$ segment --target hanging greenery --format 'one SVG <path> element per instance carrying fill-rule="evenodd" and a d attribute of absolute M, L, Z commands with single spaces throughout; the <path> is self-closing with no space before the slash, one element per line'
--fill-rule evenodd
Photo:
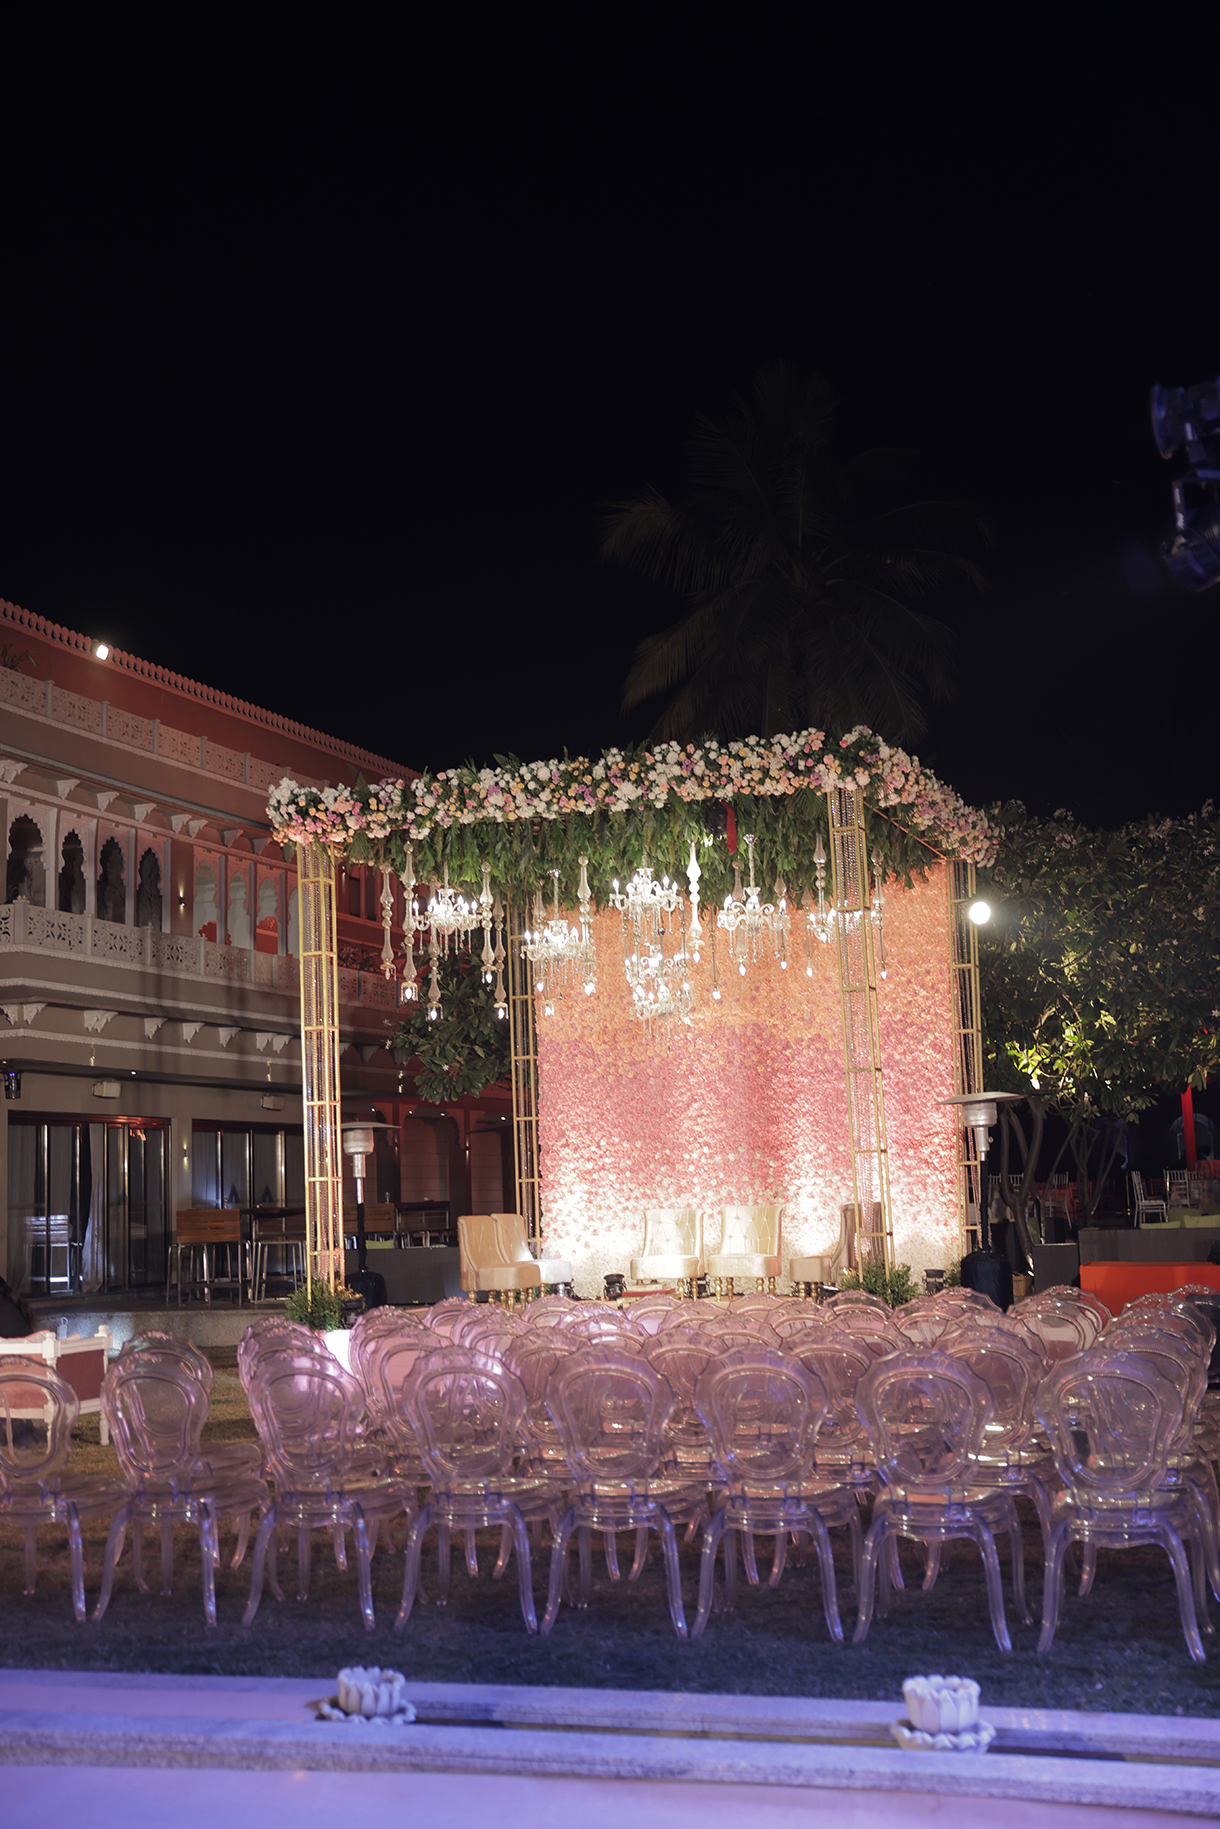
<path fill-rule="evenodd" d="M 438 968 L 442 997 L 442 1015 L 432 1022 L 423 1003 L 416 1003 L 398 1029 L 391 1050 L 402 1065 L 414 1060 L 416 1088 L 421 1098 L 439 1104 L 463 1095 L 475 1096 L 491 1083 L 507 1077 L 510 1065 L 509 1021 L 495 1016 L 493 989 L 484 984 L 479 966 L 465 954 L 445 956 Z"/>
<path fill-rule="evenodd" d="M 815 729 L 776 737 L 696 744 L 659 743 L 583 758 L 527 763 L 499 757 L 495 768 L 462 767 L 414 778 L 322 790 L 302 787 L 286 776 L 272 792 L 268 809 L 276 839 L 283 845 L 328 843 L 340 859 L 403 871 L 409 843 L 415 874 L 423 882 L 447 869 L 451 883 L 478 886 L 482 863 L 489 863 L 497 888 L 512 897 L 529 896 L 552 869 L 566 886 L 575 882 L 579 857 L 586 856 L 595 901 L 604 904 L 612 878 L 626 876 L 646 858 L 657 875 L 686 872 L 692 846 L 703 874 L 701 896 L 719 902 L 731 890 L 736 859 L 717 837 L 730 812 L 739 833 L 755 833 L 760 885 L 769 893 L 777 875 L 796 899 L 816 885 L 815 848 L 829 845 L 825 793 L 834 786 L 862 789 L 869 846 L 879 853 L 884 874 L 909 881 L 939 855 L 986 864 L 995 852 L 987 816 L 972 808 L 908 754 L 859 727 L 836 740 Z"/>

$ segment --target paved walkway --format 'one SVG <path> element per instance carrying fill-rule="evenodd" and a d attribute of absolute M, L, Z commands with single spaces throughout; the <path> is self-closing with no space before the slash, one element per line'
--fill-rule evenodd
<path fill-rule="evenodd" d="M 902 1753 L 887 1741 L 892 1704 L 431 1684 L 409 1686 L 422 1718 L 408 1729 L 318 1723 L 313 1706 L 330 1686 L 297 1679 L 218 1678 L 0 1671 L 0 1762 L 4 1820 L 80 1820 L 105 1829 L 141 1818 L 185 1829 L 212 1829 L 226 1808 L 263 1829 L 304 1829 L 353 1815 L 370 1829 L 425 1812 L 459 1823 L 484 1812 L 502 1829 L 621 1829 L 622 1821 L 704 1829 L 710 1812 L 739 1808 L 752 1829 L 788 1829 L 816 1821 L 852 1829 L 979 1829 L 1164 1829 L 1189 1817 L 1220 1816 L 1220 1722 L 1014 1710 L 986 1710 L 1000 1733 L 985 1757 Z"/>

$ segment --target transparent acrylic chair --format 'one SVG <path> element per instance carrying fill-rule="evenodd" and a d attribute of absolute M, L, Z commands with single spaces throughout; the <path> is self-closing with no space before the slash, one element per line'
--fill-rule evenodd
<path fill-rule="evenodd" d="M 556 1520 L 562 1493 L 550 1479 L 515 1472 L 514 1462 L 526 1410 L 526 1391 L 520 1379 L 500 1360 L 459 1347 L 420 1360 L 403 1389 L 403 1408 L 415 1434 L 432 1489 L 431 1497 L 412 1522 L 406 1551 L 402 1600 L 394 1630 L 404 1629 L 419 1591 L 420 1561 L 424 1536 L 434 1523 L 438 1531 L 439 1571 L 437 1605 L 445 1605 L 449 1594 L 451 1532 L 508 1526 L 517 1558 L 521 1610 L 528 1632 L 537 1631 L 528 1525 L 534 1519 Z M 503 1543 L 497 1572 L 505 1562 Z"/>
<path fill-rule="evenodd" d="M 138 1353 L 114 1361 L 103 1382 L 102 1401 L 120 1465 L 125 1496 L 114 1516 L 106 1546 L 102 1586 L 94 1617 L 100 1620 L 108 1605 L 127 1527 L 132 1527 L 136 1587 L 147 1593 L 142 1564 L 143 1529 L 155 1524 L 160 1530 L 162 1595 L 172 1592 L 173 1526 L 181 1521 L 199 1528 L 205 1616 L 209 1627 L 216 1624 L 215 1571 L 219 1561 L 218 1521 L 226 1515 L 238 1520 L 243 1545 L 252 1511 L 265 1513 L 269 1495 L 264 1479 L 239 1468 L 230 1472 L 209 1465 L 202 1448 L 202 1432 L 210 1404 L 203 1383 L 181 1364 L 156 1354 Z"/>
<path fill-rule="evenodd" d="M 911 1342 L 895 1323 L 892 1312 L 887 1307 L 848 1303 L 838 1306 L 840 1298 L 835 1298 L 833 1303 L 826 1304 L 832 1323 L 860 1340 L 876 1358 L 883 1358 L 891 1354 L 910 1350 Z"/>
<path fill-rule="evenodd" d="M 260 1605 L 268 1553 L 273 1594 L 283 1598 L 275 1577 L 278 1527 L 296 1528 L 298 1549 L 298 1601 L 309 1599 L 312 1531 L 323 1528 L 331 1534 L 340 1568 L 345 1567 L 345 1534 L 351 1530 L 356 1550 L 360 1610 L 367 1631 L 375 1628 L 371 1586 L 371 1554 L 377 1526 L 402 1512 L 413 1515 L 412 1493 L 408 1482 L 377 1474 L 382 1457 L 367 1450 L 360 1430 L 366 1413 L 364 1395 L 358 1380 L 327 1354 L 270 1351 L 260 1357 L 252 1372 L 247 1396 L 275 1487 L 275 1498 L 263 1517 L 254 1551 L 250 1593 L 242 1624 L 251 1625 Z"/>
<path fill-rule="evenodd" d="M 1025 1329 L 998 1314 L 994 1324 L 964 1323 L 949 1330 L 940 1339 L 939 1350 L 959 1359 L 987 1386 L 992 1398 L 992 1413 L 985 1428 L 981 1447 L 971 1458 L 972 1474 L 985 1486 L 1022 1493 L 1032 1502 L 1038 1517 L 1045 1556 L 1049 1543 L 1055 1472 L 1051 1457 L 1034 1439 L 1033 1396 L 1047 1370 L 1047 1362 L 1031 1342 L 1021 1337 Z M 932 1587 L 939 1560 L 938 1545 L 923 1586 Z"/>
<path fill-rule="evenodd" d="M 888 1537 L 906 1536 L 932 1545 L 966 1537 L 977 1543 L 983 1559 L 993 1633 L 1002 1652 L 1011 1652 L 994 1531 L 1001 1530 L 1009 1536 L 1015 1596 L 1023 1618 L 1029 1621 L 1024 1598 L 1024 1554 L 1020 1520 L 1010 1491 L 992 1489 L 978 1479 L 973 1463 L 982 1450 L 995 1407 L 988 1387 L 957 1359 L 935 1350 L 899 1353 L 879 1361 L 857 1387 L 856 1402 L 871 1443 L 883 1489 L 876 1499 L 866 1542 L 854 1642 L 863 1642 L 871 1623 L 876 1585 L 878 1611 L 883 1617 L 888 1608 L 888 1563 L 882 1551 Z"/>
<path fill-rule="evenodd" d="M 1106 1323 L 1093 1305 L 1075 1300 L 1069 1295 L 1054 1290 L 1029 1297 L 1014 1305 L 1010 1311 L 1039 1337 L 1049 1358 L 1053 1363 L 1090 1348 L 1101 1335 Z"/>
<path fill-rule="evenodd" d="M 215 1370 L 206 1356 L 190 1342 L 160 1331 L 149 1330 L 124 1341 L 116 1360 L 125 1364 L 138 1356 L 148 1363 L 159 1361 L 177 1367 L 200 1383 L 210 1402 Z M 261 1478 L 265 1471 L 261 1449 L 257 1443 L 239 1442 L 201 1442 L 200 1472 L 204 1477 L 209 1473 L 225 1478 L 244 1475 Z M 239 1519 L 237 1544 L 229 1566 L 235 1570 L 242 1563 L 248 1542 L 249 1513 Z"/>
<path fill-rule="evenodd" d="M 773 1535 L 776 1549 L 769 1585 L 774 1587 L 782 1574 L 789 1537 L 810 1536 L 818 1554 L 826 1628 L 835 1642 L 843 1642 L 829 1528 L 844 1525 L 850 1530 L 857 1580 L 860 1572 L 861 1530 L 858 1504 L 850 1487 L 815 1473 L 813 1465 L 816 1437 L 827 1408 L 826 1389 L 817 1374 L 787 1354 L 756 1346 L 713 1359 L 699 1379 L 694 1403 L 713 1443 L 721 1502 L 704 1525 L 698 1612 L 693 1635 L 701 1635 L 712 1607 L 715 1557 L 723 1540 L 727 1606 L 735 1599 L 735 1532 L 743 1535 L 748 1579 L 754 1584 L 759 1580 L 751 1549 L 755 1535 Z"/>
<path fill-rule="evenodd" d="M 669 1314 L 689 1309 L 691 1304 L 665 1292 L 657 1292 L 633 1301 L 631 1305 L 631 1320 L 634 1327 L 640 1333 L 655 1337 Z"/>
<path fill-rule="evenodd" d="M 35 1593 L 38 1526 L 49 1523 L 67 1525 L 73 1602 L 77 1623 L 86 1621 L 80 1519 L 113 1514 L 125 1497 L 121 1483 L 100 1475 L 66 1475 L 72 1432 L 79 1414 L 79 1399 L 73 1389 L 48 1366 L 14 1361 L 0 1368 L 0 1521 L 24 1530 L 24 1595 Z"/>
<path fill-rule="evenodd" d="M 574 1501 L 559 1521 L 554 1544 L 544 1634 L 552 1628 L 566 1581 L 567 1550 L 573 1531 L 578 1533 L 580 1573 L 578 1606 L 587 1606 L 591 1590 L 590 1534 L 594 1529 L 606 1532 L 656 1530 L 662 1542 L 670 1617 L 679 1637 L 687 1637 L 674 1525 L 707 1517 L 707 1494 L 698 1484 L 666 1476 L 664 1434 L 675 1404 L 670 1387 L 641 1352 L 624 1352 L 619 1344 L 589 1344 L 569 1357 L 552 1375 L 547 1406 L 563 1445 Z M 642 1565 L 638 1541 L 633 1578 Z"/>
<path fill-rule="evenodd" d="M 1056 1499 L 1045 1579 L 1040 1654 L 1050 1649 L 1062 1614 L 1065 1553 L 1070 1542 L 1079 1541 L 1086 1554 L 1086 1575 L 1090 1587 L 1089 1553 L 1098 1549 L 1156 1542 L 1166 1551 L 1174 1576 L 1183 1631 L 1193 1661 L 1206 1661 L 1197 1619 L 1207 1611 L 1201 1538 L 1206 1529 L 1193 1487 L 1165 1485 L 1169 1451 L 1184 1422 L 1182 1398 L 1171 1382 L 1142 1355 L 1100 1345 L 1075 1358 L 1057 1363 L 1041 1384 L 1035 1397 L 1035 1412 L 1051 1440 L 1062 1489 Z M 1193 1585 L 1185 1548 L 1186 1541 L 1193 1549 Z"/>

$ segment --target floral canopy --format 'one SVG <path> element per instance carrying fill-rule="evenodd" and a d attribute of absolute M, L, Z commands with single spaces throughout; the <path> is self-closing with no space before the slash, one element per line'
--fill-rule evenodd
<path fill-rule="evenodd" d="M 416 777 L 318 790 L 284 778 L 272 792 L 268 808 L 276 841 L 289 846 L 323 843 L 341 860 L 403 871 L 410 844 L 415 871 L 424 879 L 447 868 L 452 882 L 477 884 L 484 862 L 508 894 L 530 894 L 552 870 L 566 880 L 586 857 L 595 898 L 610 878 L 628 872 L 646 858 L 655 870 L 677 875 L 695 844 L 707 888 L 715 897 L 728 889 L 735 861 L 712 838 L 729 821 L 753 836 L 761 873 L 782 876 L 797 897 L 815 883 L 815 848 L 827 835 L 825 794 L 834 787 L 861 788 L 870 847 L 876 847 L 885 874 L 909 879 L 938 856 L 984 865 L 994 857 L 995 835 L 987 820 L 914 758 L 861 725 L 838 739 L 812 729 L 781 736 L 696 744 L 655 743 L 587 758 L 524 762 L 499 757 L 495 768 L 460 767 Z"/>

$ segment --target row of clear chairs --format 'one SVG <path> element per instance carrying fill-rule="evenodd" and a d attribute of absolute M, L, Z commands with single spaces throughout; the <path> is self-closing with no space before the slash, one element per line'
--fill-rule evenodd
<path fill-rule="evenodd" d="M 593 1536 L 600 1533 L 613 1579 L 620 1532 L 635 1534 L 632 1578 L 642 1569 L 650 1532 L 660 1538 L 674 1629 L 686 1634 L 676 1534 L 703 1535 L 696 1636 L 715 1605 L 715 1570 L 722 1563 L 724 1603 L 733 1604 L 738 1556 L 757 1582 L 756 1538 L 773 1540 L 771 1584 L 780 1580 L 791 1544 L 811 1543 L 819 1560 L 828 1631 L 841 1638 L 829 1531 L 849 1530 L 858 1596 L 857 1641 L 902 1578 L 895 1547 L 903 1535 L 923 1544 L 926 1588 L 936 1581 L 942 1544 L 960 1535 L 979 1545 L 997 1643 L 1009 1647 L 994 1535 L 1008 1534 L 1015 1605 L 1027 1620 L 1018 1495 L 1035 1504 L 1047 1560 L 1042 1645 L 1057 1629 L 1066 1548 L 1079 1541 L 1087 1594 L 1101 1546 L 1151 1540 L 1171 1555 L 1190 1654 L 1201 1657 L 1206 1581 L 1220 1595 L 1214 1424 L 1206 1407 L 1206 1370 L 1216 1336 L 1194 1292 L 1142 1300 L 1114 1321 L 1078 1292 L 1052 1292 L 1003 1315 L 984 1299 L 961 1291 L 912 1303 L 896 1314 L 857 1291 L 818 1305 L 753 1294 L 723 1307 L 650 1296 L 627 1311 L 548 1297 L 519 1315 L 451 1300 L 420 1319 L 374 1310 L 353 1329 L 349 1374 L 316 1336 L 274 1316 L 248 1329 L 238 1360 L 260 1442 L 205 1450 L 201 1441 L 211 1374 L 203 1355 L 161 1336 L 130 1343 L 109 1373 L 104 1398 L 119 1453 L 122 1487 L 75 1489 L 65 1472 L 70 1403 L 38 1463 L 15 1452 L 11 1394 L 1 1378 L 0 1510 L 27 1524 L 27 1591 L 33 1587 L 32 1534 L 40 1521 L 78 1519 L 113 1509 L 97 1617 L 106 1609 L 128 1525 L 133 1533 L 136 1582 L 143 1587 L 141 1532 L 161 1529 L 163 1592 L 171 1579 L 173 1524 L 200 1528 L 207 1619 L 214 1623 L 219 1525 L 234 1520 L 239 1566 L 255 1510 L 260 1514 L 246 1621 L 251 1622 L 267 1578 L 277 1596 L 276 1549 L 281 1532 L 297 1530 L 299 1598 L 308 1596 L 311 1533 L 324 1528 L 343 1567 L 347 1537 L 355 1539 L 362 1618 L 372 1627 L 371 1559 L 382 1528 L 407 1517 L 401 1629 L 421 1590 L 421 1553 L 429 1529 L 438 1536 L 438 1601 L 446 1599 L 453 1532 L 477 1573 L 476 1531 L 500 1529 L 499 1575 L 516 1554 L 523 1618 L 536 1629 L 529 1535 L 549 1523 L 553 1550 L 543 1632 L 565 1599 L 589 1603 Z M 862 1535 L 860 1501 L 873 1495 L 872 1522 Z M 579 1551 L 576 1588 L 567 1569 L 573 1538 Z M 74 1605 L 85 1613 L 74 1550 Z"/>

